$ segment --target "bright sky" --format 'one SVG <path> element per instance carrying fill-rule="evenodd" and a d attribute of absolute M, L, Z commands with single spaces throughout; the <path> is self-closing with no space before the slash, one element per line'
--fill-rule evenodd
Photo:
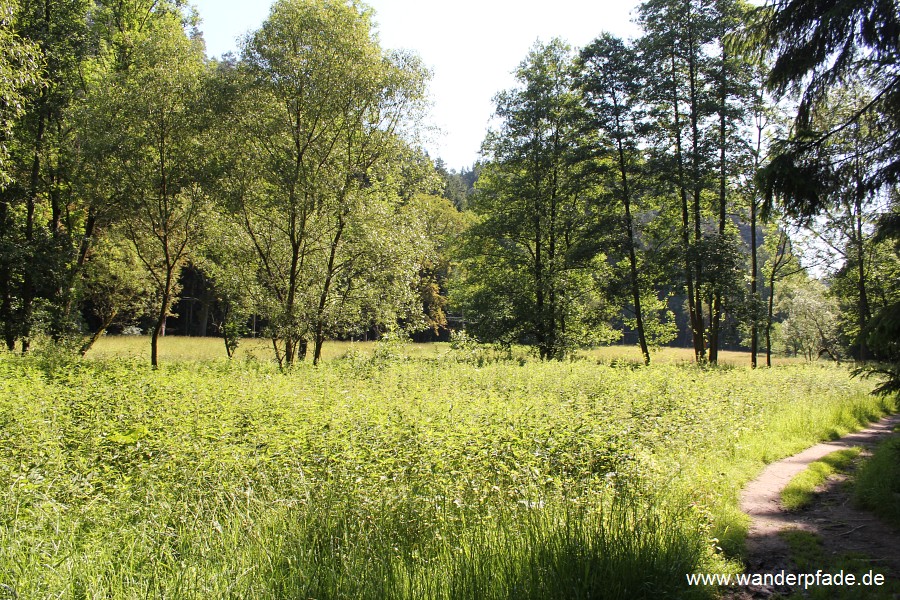
<path fill-rule="evenodd" d="M 433 158 L 441 157 L 450 168 L 458 169 L 470 165 L 478 158 L 480 146 L 493 111 L 492 97 L 498 92 L 515 84 L 511 72 L 524 58 L 529 49 L 539 37 L 544 42 L 558 36 L 576 47 L 585 45 L 605 30 L 624 38 L 637 36 L 638 28 L 631 22 L 638 0 L 479 0 L 457 0 L 451 3 L 432 0 L 368 0 L 367 5 L 373 6 L 382 48 L 416 50 L 433 73 L 430 89 L 432 103 L 431 124 L 439 129 L 425 145 Z M 193 0 L 203 21 L 202 26 L 209 56 L 219 56 L 229 51 L 237 53 L 237 37 L 260 26 L 268 14 L 271 0 Z"/>

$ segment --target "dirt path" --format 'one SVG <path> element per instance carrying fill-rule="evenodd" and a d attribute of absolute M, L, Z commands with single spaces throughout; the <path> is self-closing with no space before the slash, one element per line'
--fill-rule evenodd
<path fill-rule="evenodd" d="M 816 534 L 821 538 L 826 551 L 837 554 L 859 552 L 877 559 L 887 573 L 900 578 L 900 535 L 883 525 L 874 515 L 854 508 L 846 492 L 836 485 L 831 485 L 817 500 L 811 509 L 793 513 L 784 511 L 780 504 L 780 492 L 792 478 L 807 468 L 809 464 L 832 452 L 855 446 L 870 449 L 890 435 L 895 427 L 900 426 L 900 414 L 894 414 L 867 428 L 835 441 L 818 444 L 798 454 L 771 464 L 743 490 L 740 501 L 740 509 L 752 518 L 747 541 L 747 573 L 764 573 L 791 569 L 787 545 L 777 532 L 790 528 L 805 530 Z M 755 589 L 743 597 L 765 597 L 778 590 Z"/>

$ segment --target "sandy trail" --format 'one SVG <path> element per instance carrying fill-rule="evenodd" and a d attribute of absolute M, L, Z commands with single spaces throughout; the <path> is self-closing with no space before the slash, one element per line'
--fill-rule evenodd
<path fill-rule="evenodd" d="M 900 532 L 891 529 L 870 513 L 856 509 L 845 491 L 838 485 L 830 484 L 810 509 L 793 513 L 785 511 L 780 504 L 780 492 L 792 478 L 807 468 L 809 464 L 833 452 L 859 445 L 868 451 L 892 434 L 894 428 L 900 425 L 900 413 L 885 418 L 867 428 L 834 441 L 817 444 L 798 454 L 770 464 L 758 477 L 744 488 L 740 501 L 740 509 L 752 518 L 747 541 L 747 573 L 764 573 L 791 569 L 787 545 L 777 532 L 790 528 L 804 530 L 816 534 L 821 538 L 826 551 L 834 554 L 861 553 L 872 557 L 888 576 L 900 577 Z M 763 597 L 786 590 L 752 589 L 749 597 Z"/>

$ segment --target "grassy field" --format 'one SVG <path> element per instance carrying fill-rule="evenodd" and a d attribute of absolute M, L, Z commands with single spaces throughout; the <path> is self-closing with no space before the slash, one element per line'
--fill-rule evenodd
<path fill-rule="evenodd" d="M 210 337 L 162 337 L 160 341 L 160 359 L 167 362 L 201 361 L 227 358 L 223 339 Z M 141 358 L 149 361 L 150 343 L 148 336 L 103 336 L 86 355 L 91 359 Z M 604 364 L 617 363 L 641 363 L 642 359 L 639 347 L 615 345 L 580 351 L 578 357 Z M 377 342 L 341 342 L 329 341 L 323 347 L 323 360 L 330 360 L 344 357 L 349 353 L 371 356 L 377 346 Z M 274 360 L 274 355 L 270 339 L 242 339 L 235 358 L 243 359 Z M 652 350 L 651 359 L 654 364 L 683 364 L 693 362 L 693 349 L 669 347 Z M 402 354 L 412 358 L 437 358 L 450 352 L 450 344 L 444 343 L 414 344 L 402 344 Z M 720 364 L 731 366 L 750 366 L 750 355 L 746 352 L 720 351 Z M 798 364 L 804 362 L 803 358 L 774 356 L 773 365 Z M 529 350 L 518 348 L 513 351 L 516 356 L 530 357 Z M 765 364 L 765 354 L 759 356 L 759 364 Z"/>
<path fill-rule="evenodd" d="M 24 358 L 0 354 L 0 594 L 13 589 L 20 598 L 649 598 L 714 595 L 715 590 L 685 588 L 686 572 L 737 571 L 746 521 L 736 508 L 738 490 L 768 462 L 852 429 L 897 407 L 868 395 L 871 383 L 851 379 L 845 369 L 827 365 L 791 365 L 753 371 L 746 368 L 702 369 L 671 360 L 645 369 L 599 357 L 562 363 L 541 363 L 521 354 L 502 361 L 477 348 L 328 345 L 330 359 L 317 369 L 305 363 L 286 373 L 249 353 L 233 361 L 209 359 L 210 340 L 164 340 L 162 369 L 151 370 L 142 356 L 130 358 L 121 338 L 107 338 L 84 361 L 66 361 L 53 354 Z"/>

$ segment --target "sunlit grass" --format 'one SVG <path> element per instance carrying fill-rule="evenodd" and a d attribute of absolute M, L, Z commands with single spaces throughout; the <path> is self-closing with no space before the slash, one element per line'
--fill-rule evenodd
<path fill-rule="evenodd" d="M 753 371 L 743 366 L 715 370 L 671 363 L 636 369 L 599 364 L 594 359 L 547 364 L 523 354 L 501 361 L 496 353 L 429 346 L 330 344 L 329 357 L 318 369 L 307 363 L 281 373 L 270 359 L 202 357 L 218 349 L 217 340 L 167 339 L 169 358 L 154 372 L 143 354 L 125 359 L 127 344 L 150 346 L 146 338 L 106 338 L 89 360 L 0 355 L 0 583 L 15 588 L 19 597 L 204 598 L 653 598 L 711 594 L 711 590 L 685 589 L 685 572 L 735 572 L 747 519 L 736 510 L 739 490 L 764 464 L 896 409 L 893 403 L 868 396 L 870 383 L 849 378 L 848 370 L 830 365 L 793 365 Z"/>
<path fill-rule="evenodd" d="M 861 452 L 861 448 L 855 447 L 833 452 L 818 460 L 813 462 L 803 471 L 793 478 L 781 492 L 781 504 L 785 509 L 793 511 L 800 510 L 810 505 L 815 497 L 817 489 L 833 475 L 846 472 Z"/>
<path fill-rule="evenodd" d="M 228 359 L 223 339 L 215 337 L 196 337 L 168 336 L 159 339 L 159 357 L 162 362 L 204 361 Z M 150 336 L 137 336 L 109 335 L 101 337 L 87 354 L 87 358 L 101 360 L 121 358 L 150 360 Z M 258 338 L 245 338 L 241 339 L 234 359 L 240 360 L 248 358 L 267 361 L 274 360 L 274 352 L 271 340 Z M 345 356 L 349 352 L 356 352 L 365 355 L 371 355 L 378 342 L 362 342 L 328 341 L 323 346 L 323 360 L 331 360 Z M 449 345 L 441 343 L 429 344 L 403 343 L 403 352 L 412 357 L 433 357 L 447 350 Z M 310 349 L 309 361 L 312 358 Z"/>
<path fill-rule="evenodd" d="M 628 362 L 638 364 L 643 362 L 639 346 L 633 345 L 615 345 L 605 346 L 580 351 L 578 355 L 601 363 Z M 661 347 L 651 350 L 651 364 L 684 364 L 695 362 L 694 350 L 690 348 Z M 719 364 L 730 366 L 750 366 L 751 362 L 750 352 L 738 351 L 719 351 Z M 774 366 L 804 362 L 803 358 L 774 355 L 772 361 Z M 757 358 L 759 366 L 765 366 L 765 353 L 760 353 Z"/>
<path fill-rule="evenodd" d="M 172 362 L 225 359 L 227 356 L 222 338 L 169 336 L 160 338 L 160 360 Z M 102 336 L 86 356 L 92 359 L 137 358 L 149 360 L 150 341 L 148 336 L 119 336 Z M 638 346 L 615 345 L 577 351 L 574 356 L 603 364 L 618 363 L 643 363 Z M 364 342 L 328 341 L 323 345 L 323 360 L 331 360 L 346 356 L 349 351 L 369 357 L 379 343 L 370 341 Z M 241 340 L 235 358 L 240 359 L 275 360 L 271 340 L 258 338 L 246 338 Z M 653 350 L 651 356 L 652 364 L 689 364 L 695 361 L 693 349 L 664 347 Z M 411 358 L 435 358 L 447 353 L 450 347 L 448 343 L 404 343 L 401 351 Z M 726 366 L 750 366 L 750 352 L 720 351 L 719 364 Z M 774 356 L 773 365 L 800 364 L 805 360 L 795 357 Z M 532 358 L 536 354 L 528 347 L 515 347 L 512 354 L 517 357 Z M 758 358 L 760 366 L 764 364 L 765 357 L 762 353 Z"/>

